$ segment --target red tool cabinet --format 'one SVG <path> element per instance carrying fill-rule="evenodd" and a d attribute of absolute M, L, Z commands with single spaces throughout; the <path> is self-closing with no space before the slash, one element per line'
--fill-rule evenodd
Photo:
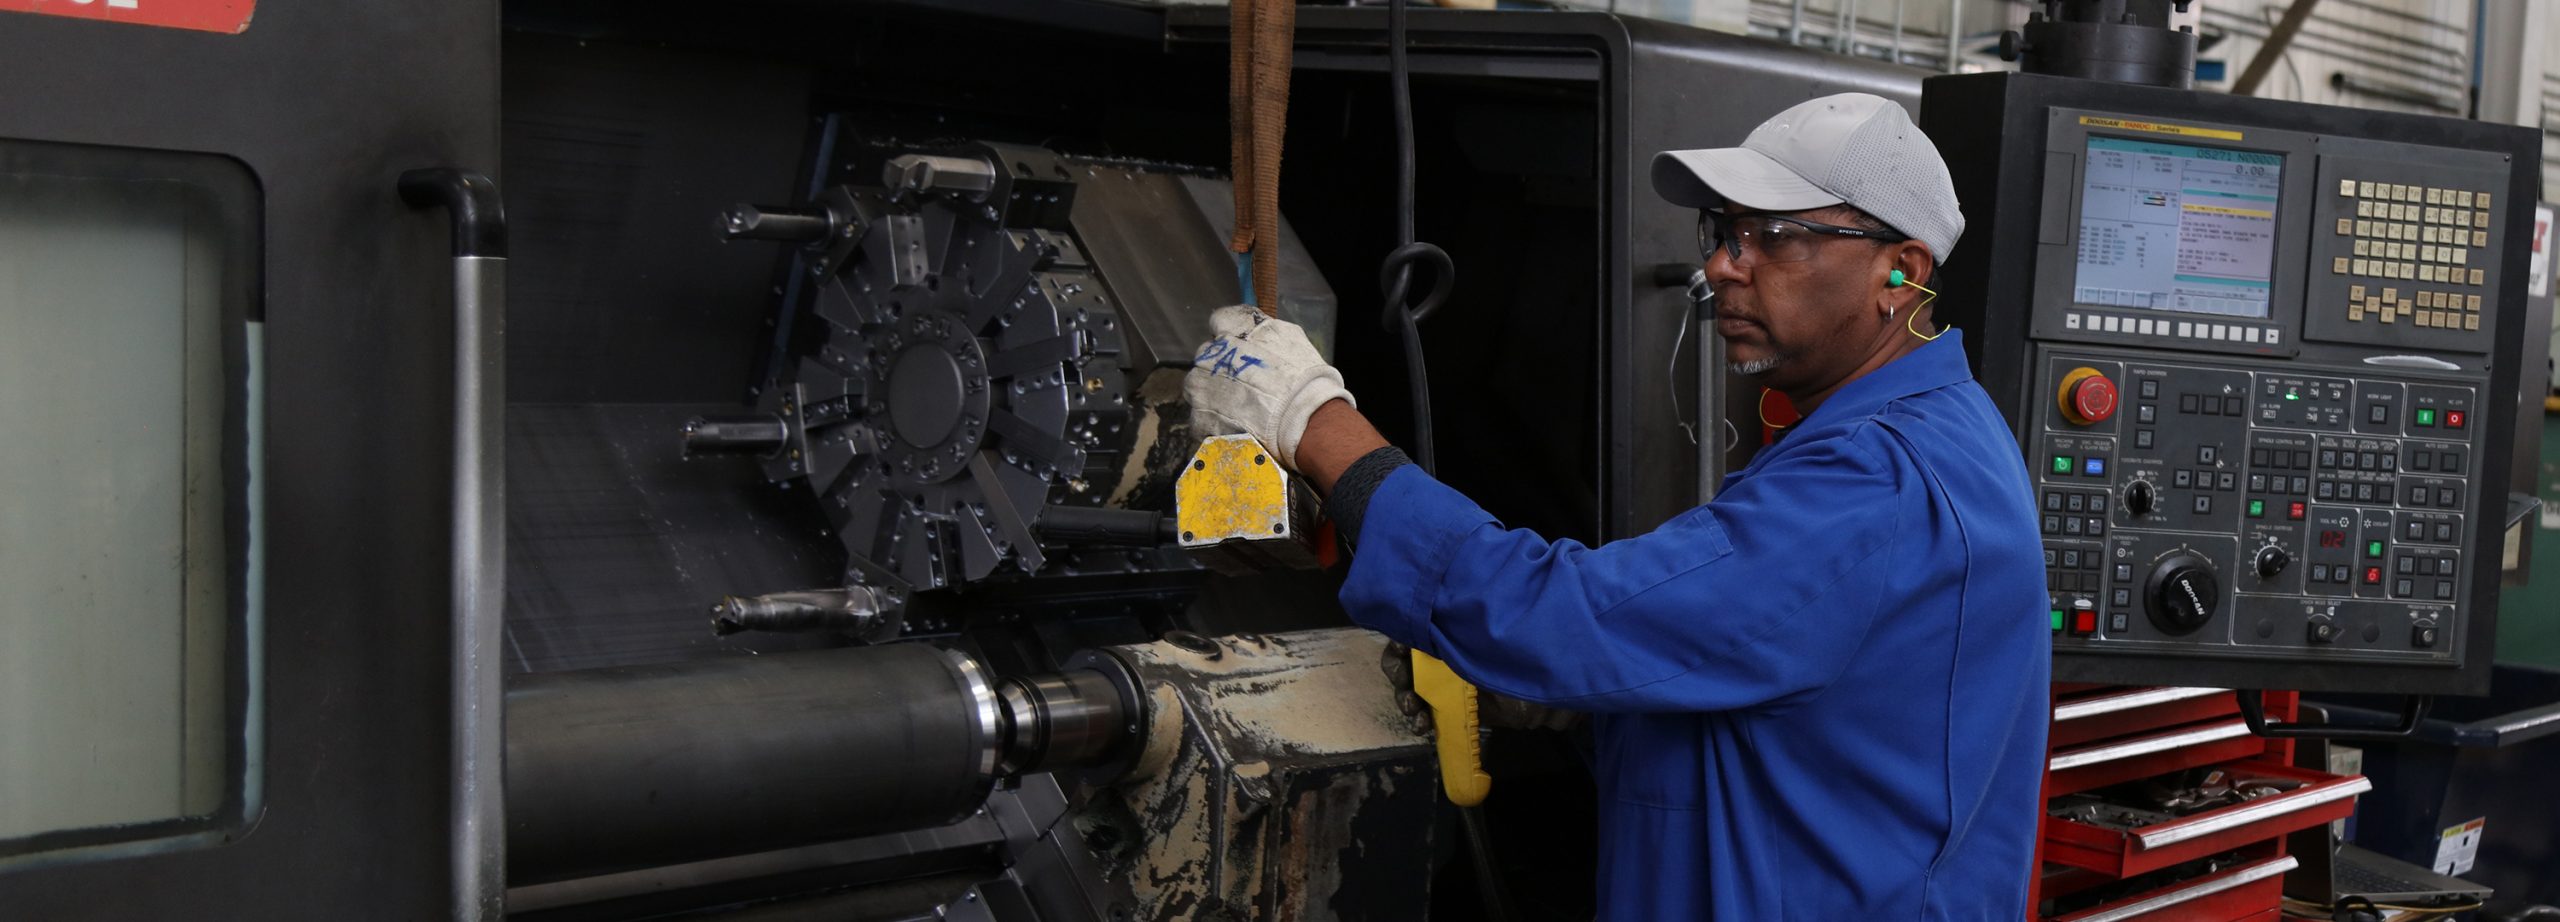
<path fill-rule="evenodd" d="M 2278 918 L 2283 875 L 2298 863 L 2283 852 L 2286 834 L 2347 816 L 2370 783 L 2361 776 L 2342 776 L 2292 767 L 2292 742 L 2250 735 L 2230 690 L 2093 686 L 2056 684 L 2043 791 L 2045 801 L 2202 767 L 2224 770 L 2235 782 L 2287 787 L 2283 792 L 2147 825 L 2119 828 L 2048 815 L 2040 824 L 2039 867 L 2030 895 L 2030 922 L 2270 922 Z M 2271 692 L 2265 698 L 2270 719 L 2291 720 L 2298 707 L 2296 694 Z M 2207 871 L 2182 874 L 2168 870 L 2216 855 L 2236 855 Z M 2090 905 L 2098 888 L 2128 889 Z"/>

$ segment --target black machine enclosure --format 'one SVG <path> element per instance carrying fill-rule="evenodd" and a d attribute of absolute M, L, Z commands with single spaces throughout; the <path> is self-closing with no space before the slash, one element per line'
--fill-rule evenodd
<path fill-rule="evenodd" d="M 1968 222 L 1943 270 L 1938 319 L 1965 330 L 1978 380 L 2013 419 L 2046 519 L 2057 681 L 2452 694 L 2485 693 L 2492 659 L 2507 479 L 2521 350 L 2539 143 L 2531 130 L 2476 122 L 2028 74 L 1936 77 L 1924 82 L 1921 123 L 1946 158 Z M 2220 315 L 2104 302 L 2125 297 L 2089 287 L 2079 273 L 2091 138 L 2115 156 L 2221 158 L 2277 167 L 2249 179 L 2275 195 L 2223 199 L 2263 223 L 2237 233 L 2267 252 L 2261 307 L 2242 299 L 2211 302 Z M 2060 403 L 2078 370 L 2095 368 L 2117 386 L 2121 405 L 2109 419 L 2074 421 Z M 2203 588 L 2206 613 L 2173 602 L 2190 586 Z M 2199 190 L 2169 196 L 2182 222 Z"/>

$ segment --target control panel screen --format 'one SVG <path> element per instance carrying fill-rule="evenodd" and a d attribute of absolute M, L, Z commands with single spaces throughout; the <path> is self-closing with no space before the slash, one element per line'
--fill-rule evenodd
<path fill-rule="evenodd" d="M 2269 318 L 2279 194 L 2284 160 L 2282 155 L 2093 135 L 2087 141 L 2074 291 L 2082 304 L 2258 319 Z"/>

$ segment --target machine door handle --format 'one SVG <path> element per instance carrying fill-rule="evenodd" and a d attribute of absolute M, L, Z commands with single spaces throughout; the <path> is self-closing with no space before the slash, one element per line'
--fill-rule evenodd
<path fill-rule="evenodd" d="M 1482 768 L 1478 689 L 1456 675 L 1444 662 L 1416 649 L 1411 654 L 1414 691 L 1431 707 L 1438 760 L 1445 792 L 1453 804 L 1464 807 L 1479 805 L 1488 795 L 1493 780 Z"/>
<path fill-rule="evenodd" d="M 462 920 L 498 919 L 503 913 L 504 886 L 503 729 L 502 667 L 504 576 L 504 292 L 507 238 L 501 197 L 493 180 L 480 172 L 451 168 L 410 169 L 398 178 L 398 193 L 413 209 L 444 208 L 451 220 L 454 337 L 452 600 L 451 624 L 452 772 L 449 794 L 452 809 L 453 917 Z"/>

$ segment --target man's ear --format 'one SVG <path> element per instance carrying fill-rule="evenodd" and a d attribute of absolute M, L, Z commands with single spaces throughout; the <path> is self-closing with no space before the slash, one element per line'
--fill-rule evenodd
<path fill-rule="evenodd" d="M 1901 270 L 1906 280 L 1935 289 L 1935 262 L 1926 245 L 1916 240 L 1906 240 L 1894 244 L 1894 268 Z"/>
<path fill-rule="evenodd" d="M 1934 288 L 1933 279 L 1934 264 L 1925 246 L 1915 241 L 1902 241 L 1886 247 L 1885 276 L 1880 301 L 1888 317 L 1898 316 L 1902 311 L 1913 308 L 1929 297 L 1923 288 Z M 1899 273 L 1905 284 L 1895 285 L 1890 281 L 1895 273 Z"/>

